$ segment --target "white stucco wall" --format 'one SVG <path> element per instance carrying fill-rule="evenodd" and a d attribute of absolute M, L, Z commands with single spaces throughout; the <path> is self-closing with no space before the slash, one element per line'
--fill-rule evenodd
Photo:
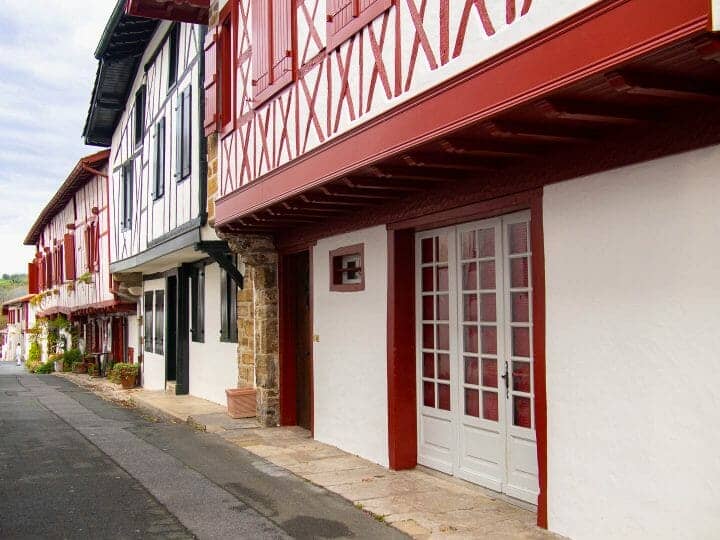
<path fill-rule="evenodd" d="M 330 238 L 319 241 L 313 250 L 313 306 L 314 334 L 319 335 L 319 342 L 314 343 L 314 426 L 316 439 L 383 465 L 388 466 L 386 346 L 387 321 L 387 232 L 384 225 Z M 329 292 L 329 250 L 364 242 L 365 290 L 360 292 Z"/>
<path fill-rule="evenodd" d="M 165 356 L 150 352 L 144 351 L 144 344 L 142 354 L 144 355 L 143 370 L 143 388 L 150 390 L 165 390 Z M 165 290 L 165 279 L 152 280 L 145 281 L 143 285 L 144 291 Z M 165 299 L 165 310 L 167 310 L 167 296 Z M 165 332 L 165 337 L 167 340 L 167 332 Z M 144 324 L 142 331 L 144 335 Z M 144 305 L 143 307 L 143 316 L 144 314 Z M 143 303 L 144 301 L 144 293 L 143 295 Z"/>
<path fill-rule="evenodd" d="M 547 285 L 547 381 L 548 385 L 549 529 L 575 539 L 636 538 L 717 538 L 720 533 L 720 387 L 720 331 L 720 287 L 720 253 L 717 249 L 720 227 L 717 203 L 720 199 L 720 147 L 714 147 L 546 187 L 544 201 L 544 220 Z"/>
<path fill-rule="evenodd" d="M 127 346 L 134 349 L 134 362 L 138 362 L 138 356 L 142 351 L 142 347 L 139 340 L 140 339 L 141 331 L 138 325 L 138 318 L 135 314 L 127 317 L 128 337 L 128 341 Z"/>
<path fill-rule="evenodd" d="M 189 383 L 189 394 L 224 405 L 226 405 L 225 388 L 236 388 L 238 383 L 237 343 L 226 343 L 220 341 L 220 270 L 217 264 L 205 266 L 205 343 L 196 343 L 190 338 Z"/>

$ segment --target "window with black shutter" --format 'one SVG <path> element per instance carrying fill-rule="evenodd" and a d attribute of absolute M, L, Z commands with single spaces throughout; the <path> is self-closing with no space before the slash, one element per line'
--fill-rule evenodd
<path fill-rule="evenodd" d="M 146 87 L 142 86 L 136 93 L 135 98 L 134 120 L 135 136 L 135 142 L 136 146 L 142 144 L 145 127 L 145 114 L 146 92 Z"/>
<path fill-rule="evenodd" d="M 123 166 L 122 173 L 123 177 L 122 204 L 122 228 L 126 230 L 131 228 L 132 224 L 133 196 L 133 161 L 129 161 Z"/>
<path fill-rule="evenodd" d="M 204 342 L 204 328 L 205 324 L 204 320 L 205 302 L 205 265 L 198 265 L 193 268 L 191 279 L 191 331 L 192 341 L 197 342 Z"/>
<path fill-rule="evenodd" d="M 147 352 L 153 352 L 154 347 L 153 324 L 154 295 L 152 291 L 144 292 L 144 350 Z"/>
<path fill-rule="evenodd" d="M 170 31 L 168 42 L 169 51 L 168 60 L 168 88 L 172 88 L 177 81 L 179 68 L 179 32 L 180 26 L 176 23 Z"/>
<path fill-rule="evenodd" d="M 163 197 L 165 185 L 165 119 L 163 116 L 156 125 L 154 137 L 155 147 L 154 189 L 153 197 L 156 199 Z"/>
<path fill-rule="evenodd" d="M 237 342 L 238 338 L 237 315 L 237 287 L 235 282 L 225 271 L 221 269 L 221 277 L 220 281 L 221 289 L 221 297 L 220 301 L 221 307 L 221 341 L 226 342 Z"/>
<path fill-rule="evenodd" d="M 191 87 L 187 87 L 180 95 L 178 99 L 177 112 L 177 161 L 176 180 L 181 181 L 190 176 L 191 172 L 191 138 L 192 118 L 191 95 Z"/>

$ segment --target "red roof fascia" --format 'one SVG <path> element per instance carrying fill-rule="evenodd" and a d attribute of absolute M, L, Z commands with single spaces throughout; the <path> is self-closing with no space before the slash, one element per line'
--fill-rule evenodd
<path fill-rule="evenodd" d="M 39 215 L 35 222 L 28 233 L 24 241 L 24 245 L 35 245 L 43 228 L 64 206 L 67 202 L 69 196 L 77 191 L 86 181 L 97 173 L 109 160 L 110 152 L 109 148 L 81 158 L 50 201 Z"/>
<path fill-rule="evenodd" d="M 127 15 L 155 19 L 175 21 L 196 24 L 207 24 L 209 14 L 210 0 L 127 0 L 125 11 Z"/>

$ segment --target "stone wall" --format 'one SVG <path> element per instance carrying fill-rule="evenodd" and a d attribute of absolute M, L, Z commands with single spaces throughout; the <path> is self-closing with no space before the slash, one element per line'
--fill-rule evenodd
<path fill-rule="evenodd" d="M 255 386 L 257 390 L 257 417 L 264 426 L 274 426 L 279 424 L 279 324 L 278 255 L 272 238 L 266 236 L 221 234 L 238 256 L 238 265 L 244 265 L 244 288 L 237 293 L 239 386 Z"/>

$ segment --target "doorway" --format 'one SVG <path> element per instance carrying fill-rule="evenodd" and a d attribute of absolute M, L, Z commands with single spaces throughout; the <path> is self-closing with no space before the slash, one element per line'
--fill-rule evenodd
<path fill-rule="evenodd" d="M 418 427 L 418 462 L 528 502 L 536 503 L 539 490 L 534 410 L 531 264 L 529 211 L 420 233 L 416 237 L 416 304 Z"/>
<path fill-rule="evenodd" d="M 281 270 L 281 392 L 282 399 L 281 408 L 281 420 L 284 425 L 297 425 L 312 431 L 313 423 L 312 380 L 312 317 L 310 271 L 310 254 L 308 250 L 299 253 L 283 256 Z"/>

